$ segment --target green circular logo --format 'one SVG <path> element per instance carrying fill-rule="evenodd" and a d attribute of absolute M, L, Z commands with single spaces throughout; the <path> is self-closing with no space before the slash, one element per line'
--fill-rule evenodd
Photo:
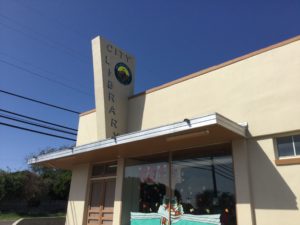
<path fill-rule="evenodd" d="M 117 63 L 115 66 L 114 72 L 117 79 L 120 83 L 124 85 L 128 85 L 130 84 L 132 80 L 132 76 L 131 72 L 129 68 L 126 64 L 122 63 Z"/>

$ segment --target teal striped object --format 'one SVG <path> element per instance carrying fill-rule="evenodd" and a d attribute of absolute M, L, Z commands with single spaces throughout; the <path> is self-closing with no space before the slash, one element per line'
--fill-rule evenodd
<path fill-rule="evenodd" d="M 176 225 L 221 225 L 220 222 L 220 214 L 208 215 L 198 215 L 184 214 L 178 219 L 172 221 L 172 219 L 171 218 L 171 222 Z M 132 212 L 131 215 L 131 225 L 161 225 L 161 221 L 162 215 L 161 215 L 157 213 L 140 213 Z"/>

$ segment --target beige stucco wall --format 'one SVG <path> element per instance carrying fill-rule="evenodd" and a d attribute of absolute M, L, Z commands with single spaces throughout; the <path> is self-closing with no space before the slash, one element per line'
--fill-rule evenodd
<path fill-rule="evenodd" d="M 191 118 L 215 112 L 217 112 L 230 119 L 237 122 L 248 122 L 251 135 L 254 136 L 287 131 L 288 130 L 295 130 L 300 128 L 300 109 L 299 98 L 295 97 L 300 95 L 300 40 L 289 44 L 255 56 L 222 68 L 151 93 L 130 99 L 129 120 L 129 131 L 134 131 L 163 125 L 164 124 L 181 121 L 185 118 Z"/>
<path fill-rule="evenodd" d="M 72 178 L 69 196 L 66 219 L 66 225 L 83 225 L 85 221 L 85 214 L 84 216 L 85 211 L 85 207 L 87 195 L 88 182 L 89 172 L 89 165 L 87 164 L 81 164 L 83 165 L 78 165 L 73 168 L 72 171 Z"/>
<path fill-rule="evenodd" d="M 174 122 L 181 121 L 185 118 L 191 118 L 216 112 L 236 122 L 248 122 L 249 128 L 249 138 L 246 150 L 241 147 L 242 154 L 238 154 L 238 148 L 235 143 L 234 156 L 235 173 L 237 192 L 237 213 L 239 224 L 274 225 L 288 224 L 293 225 L 299 224 L 300 218 L 299 204 L 300 192 L 299 165 L 283 166 L 277 166 L 273 163 L 276 158 L 271 134 L 284 133 L 294 131 L 300 131 L 300 77 L 300 40 L 291 43 L 208 73 L 147 94 L 138 96 L 130 99 L 129 122 L 129 131 L 133 131 L 155 127 Z M 261 136 L 270 135 L 267 139 L 256 140 L 252 138 Z M 249 180 L 245 179 L 245 174 L 249 174 Z M 249 166 L 244 166 L 247 158 Z M 249 202 L 253 203 L 250 208 Z"/>
<path fill-rule="evenodd" d="M 119 225 L 121 224 L 122 208 L 122 198 L 123 184 L 124 166 L 124 159 L 119 157 L 118 162 L 117 175 L 116 182 L 115 199 L 114 204 L 113 221 L 113 225 Z"/>
<path fill-rule="evenodd" d="M 272 137 L 268 137 L 263 139 L 253 139 L 248 141 L 249 157 L 251 180 L 251 187 L 253 195 L 253 204 L 257 225 L 280 225 L 284 224 L 293 225 L 299 225 L 300 217 L 300 213 L 299 209 L 300 203 L 300 180 L 299 175 L 300 169 L 300 165 L 276 166 L 274 162 L 275 154 L 274 146 Z"/>
<path fill-rule="evenodd" d="M 255 138 L 250 138 L 247 140 L 237 140 L 232 143 L 236 193 L 236 202 L 237 218 L 238 224 L 274 225 L 280 225 L 285 224 L 294 225 L 298 225 L 300 220 L 300 213 L 299 209 L 300 203 L 300 181 L 299 177 L 300 165 L 294 165 L 278 166 L 275 164 L 276 152 L 276 148 L 274 145 L 274 138 L 277 137 L 272 135 L 267 137 Z"/>
<path fill-rule="evenodd" d="M 97 130 L 98 136 L 97 135 L 98 140 L 103 139 L 110 138 L 115 135 L 126 133 L 127 129 L 127 119 L 126 121 L 128 110 L 128 97 L 132 95 L 134 90 L 134 77 L 135 60 L 133 56 L 117 47 L 103 38 L 98 36 L 92 40 L 92 45 L 94 76 L 94 80 L 95 102 L 97 118 L 97 125 L 99 129 Z M 127 85 L 121 84 L 117 79 L 114 73 L 114 68 L 117 63 L 124 63 L 130 68 L 132 81 Z"/>
<path fill-rule="evenodd" d="M 128 132 L 135 131 L 163 125 L 216 112 L 236 122 L 248 122 L 249 128 L 249 139 L 242 143 L 233 143 L 233 152 L 237 193 L 237 209 L 239 225 L 246 224 L 266 225 L 299 224 L 300 218 L 299 204 L 300 206 L 300 181 L 299 177 L 300 165 L 278 166 L 274 165 L 275 155 L 272 134 L 282 133 L 300 130 L 300 71 L 300 41 L 296 41 L 278 48 L 260 54 L 208 73 L 147 94 L 129 99 Z M 97 140 L 96 123 L 95 113 L 80 118 L 78 138 L 77 145 L 93 142 Z M 78 175 L 73 176 L 72 181 L 78 177 L 86 178 L 87 174 L 85 167 L 81 175 L 75 171 Z M 74 217 L 69 202 L 68 213 L 68 221 Z M 85 204 L 76 202 L 76 210 Z M 77 224 L 82 220 L 82 216 L 79 212 Z"/>
<path fill-rule="evenodd" d="M 232 153 L 234 169 L 235 185 L 236 206 L 237 222 L 240 225 L 253 225 L 255 222 L 255 218 L 253 208 L 253 203 L 251 189 L 251 178 L 249 168 L 250 167 L 249 162 L 249 157 L 247 145 L 247 141 L 244 139 L 240 140 L 236 140 L 232 142 Z"/>
<path fill-rule="evenodd" d="M 97 141 L 97 125 L 96 112 L 92 112 L 85 115 L 79 117 L 79 121 L 78 130 L 76 146 L 82 145 L 93 142 Z"/>

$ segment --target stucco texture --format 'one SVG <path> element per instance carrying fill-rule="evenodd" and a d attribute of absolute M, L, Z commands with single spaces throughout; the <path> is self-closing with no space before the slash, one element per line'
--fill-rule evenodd
<path fill-rule="evenodd" d="M 298 225 L 300 220 L 299 204 L 300 200 L 300 181 L 299 177 L 300 165 L 279 166 L 275 165 L 276 151 L 273 141 L 275 136 L 292 132 L 300 134 L 300 37 L 297 40 L 228 65 L 171 85 L 129 98 L 127 132 L 137 131 L 160 126 L 216 112 L 236 122 L 248 122 L 248 138 L 240 143 L 233 143 L 233 152 L 237 199 L 237 214 L 239 225 L 245 224 L 262 225 L 280 225 L 285 224 Z M 86 166 L 73 170 L 72 183 L 68 211 L 67 224 L 83 224 L 84 199 L 88 174 Z M 95 112 L 80 119 L 77 145 L 88 143 L 96 141 L 102 128 L 94 126 L 99 122 Z M 121 204 L 119 198 L 117 203 Z"/>
<path fill-rule="evenodd" d="M 129 132 L 149 128 L 180 121 L 186 118 L 191 118 L 216 112 L 236 122 L 248 122 L 250 135 L 255 136 L 300 129 L 300 105 L 298 96 L 300 96 L 300 40 L 278 48 L 271 50 L 219 69 L 144 95 L 141 95 L 130 99 L 128 125 Z"/>

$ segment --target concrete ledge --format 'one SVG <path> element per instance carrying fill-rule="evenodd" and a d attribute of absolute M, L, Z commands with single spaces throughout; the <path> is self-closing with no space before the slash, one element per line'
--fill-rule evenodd
<path fill-rule="evenodd" d="M 300 164 L 300 157 L 295 158 L 281 159 L 277 159 L 276 158 L 275 163 L 277 166 L 286 165 L 291 165 Z"/>

